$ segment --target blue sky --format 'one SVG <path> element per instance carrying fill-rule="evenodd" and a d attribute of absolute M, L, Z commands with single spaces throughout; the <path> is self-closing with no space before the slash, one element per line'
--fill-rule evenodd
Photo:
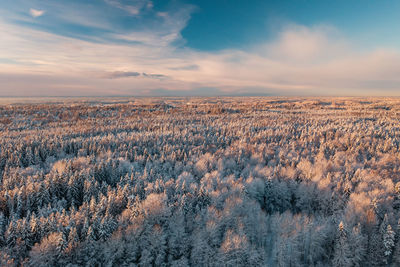
<path fill-rule="evenodd" d="M 344 0 L 329 1 L 305 0 L 240 1 L 236 0 L 170 1 L 128 0 L 3 0 L 0 11 L 0 96 L 131 95 L 345 95 L 400 95 L 400 1 Z"/>
<path fill-rule="evenodd" d="M 188 45 L 197 49 L 223 49 L 230 46 L 245 47 L 255 42 L 261 42 L 274 37 L 285 24 L 292 23 L 307 26 L 312 26 L 318 24 L 326 24 L 334 26 L 341 30 L 344 34 L 354 37 L 370 46 L 380 44 L 399 47 L 400 41 L 400 22 L 399 18 L 400 6 L 400 1 L 343 0 L 328 1 L 320 0 L 253 0 L 250 4 L 246 1 L 234 0 L 222 0 L 218 1 L 207 0 L 203 1 L 190 1 L 199 7 L 198 12 L 194 12 L 187 26 L 183 31 L 183 35 Z"/>

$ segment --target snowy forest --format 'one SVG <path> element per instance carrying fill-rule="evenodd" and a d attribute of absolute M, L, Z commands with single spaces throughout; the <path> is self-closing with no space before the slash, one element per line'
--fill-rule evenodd
<path fill-rule="evenodd" d="M 30 103 L 0 104 L 0 266 L 396 266 L 400 266 L 400 98 L 312 98 L 230 97 L 194 98 L 141 98 L 59 101 Z"/>

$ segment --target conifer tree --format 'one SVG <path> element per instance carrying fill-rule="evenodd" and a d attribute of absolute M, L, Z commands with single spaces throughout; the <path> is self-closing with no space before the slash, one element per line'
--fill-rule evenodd
<path fill-rule="evenodd" d="M 339 230 L 338 228 L 337 236 L 335 242 L 334 257 L 332 262 L 333 266 L 338 267 L 347 267 L 352 265 L 351 260 L 351 253 L 348 241 L 348 235 L 347 231 L 343 222 L 341 221 L 339 225 Z"/>
<path fill-rule="evenodd" d="M 387 228 L 385 232 L 383 237 L 384 253 L 384 263 L 387 264 L 388 264 L 391 258 L 393 252 L 393 248 L 395 244 L 395 233 L 392 229 L 391 225 L 387 225 Z"/>

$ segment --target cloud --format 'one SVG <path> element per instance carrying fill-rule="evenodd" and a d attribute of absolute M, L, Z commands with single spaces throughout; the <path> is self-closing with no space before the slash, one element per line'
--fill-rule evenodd
<path fill-rule="evenodd" d="M 151 9 L 155 6 L 154 5 L 152 1 L 148 1 L 146 7 L 147 9 Z"/>
<path fill-rule="evenodd" d="M 168 76 L 161 74 L 154 74 L 142 73 L 143 76 L 147 78 L 158 79 L 164 79 L 168 78 Z"/>
<path fill-rule="evenodd" d="M 116 72 L 111 72 L 104 75 L 105 78 L 112 79 L 121 78 L 132 77 L 136 77 L 140 76 L 140 73 L 138 72 L 134 72 L 118 71 L 114 71 Z"/>
<path fill-rule="evenodd" d="M 157 16 L 166 18 L 167 16 L 168 18 L 168 13 L 166 12 L 157 12 L 157 14 L 156 12 Z"/>
<path fill-rule="evenodd" d="M 118 7 L 105 16 L 102 10 L 93 10 L 86 15 L 78 12 L 72 13 L 72 7 L 60 15 L 55 10 L 46 8 L 50 18 L 57 17 L 57 22 L 67 24 L 75 21 L 78 25 L 85 25 L 86 32 L 80 33 L 84 38 L 79 38 L 67 31 L 57 28 L 49 30 L 44 22 L 35 21 L 37 27 L 31 28 L 26 24 L 17 24 L 1 16 L 0 21 L 0 30 L 2 37 L 0 44 L 0 95 L 31 95 L 35 94 L 68 95 L 147 95 L 151 94 L 202 95 L 200 90 L 205 90 L 205 94 L 232 95 L 367 95 L 400 95 L 400 50 L 377 47 L 363 50 L 349 37 L 342 35 L 338 29 L 324 25 L 317 25 L 309 27 L 298 25 L 288 25 L 274 38 L 245 49 L 227 49 L 214 52 L 207 52 L 195 50 L 185 47 L 181 32 L 186 26 L 195 7 L 183 6 L 177 9 L 166 9 L 161 17 L 152 7 L 147 11 L 147 4 L 139 9 L 144 12 L 137 16 L 125 16 L 144 27 L 125 28 L 117 21 L 122 12 Z M 135 1 L 121 3 L 134 5 Z M 148 11 L 150 17 L 143 16 Z M 80 2 L 76 8 L 82 7 Z"/>
<path fill-rule="evenodd" d="M 338 32 L 338 30 L 330 26 L 322 25 L 311 27 L 307 27 L 299 25 L 288 25 L 283 32 L 281 32 L 276 40 L 261 46 L 260 49 L 264 50 L 262 54 L 269 58 L 277 60 L 288 61 L 294 63 L 314 63 L 335 58 L 343 55 L 350 50 L 350 45 L 346 39 Z"/>
<path fill-rule="evenodd" d="M 177 8 L 172 8 L 171 10 L 163 12 L 154 12 L 154 17 L 150 25 L 154 26 L 150 29 L 145 27 L 144 29 L 133 29 L 129 31 L 121 33 L 113 33 L 109 36 L 117 40 L 132 43 L 139 43 L 151 47 L 161 47 L 174 48 L 171 46 L 182 46 L 185 42 L 182 37 L 181 32 L 187 25 L 193 11 L 196 10 L 195 6 L 189 5 L 184 5 Z"/>
<path fill-rule="evenodd" d="M 187 65 L 176 67 L 169 68 L 172 70 L 198 70 L 199 68 L 199 66 L 194 64 L 189 64 L 191 65 Z"/>
<path fill-rule="evenodd" d="M 29 11 L 30 15 L 35 18 L 39 17 L 45 14 L 45 11 L 44 10 L 40 10 L 31 8 Z"/>
<path fill-rule="evenodd" d="M 168 78 L 168 76 L 161 74 L 155 74 L 143 73 L 128 71 L 115 71 L 113 72 L 108 72 L 100 76 L 104 78 L 111 79 L 125 78 L 132 77 L 141 77 L 155 79 L 159 79 L 159 80 Z"/>
<path fill-rule="evenodd" d="M 125 0 L 124 2 L 119 0 L 106 0 L 104 1 L 110 5 L 123 10 L 129 13 L 129 14 L 137 16 L 143 8 L 151 9 L 153 7 L 153 3 L 151 1 L 145 0 L 133 0 L 127 1 Z"/>

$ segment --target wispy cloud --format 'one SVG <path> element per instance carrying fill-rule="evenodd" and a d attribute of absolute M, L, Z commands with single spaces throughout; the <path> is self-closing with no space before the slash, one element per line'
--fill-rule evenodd
<path fill-rule="evenodd" d="M 102 77 L 110 79 L 123 78 L 132 77 L 136 77 L 140 76 L 140 73 L 138 72 L 119 71 L 118 71 L 114 71 L 116 72 L 111 72 L 107 73 Z"/>
<path fill-rule="evenodd" d="M 160 80 L 168 78 L 168 76 L 161 74 L 142 73 L 143 76 L 147 78 L 157 79 L 161 79 Z"/>
<path fill-rule="evenodd" d="M 141 10 L 145 8 L 150 9 L 154 6 L 153 5 L 151 1 L 147 0 L 132 0 L 128 1 L 116 0 L 106 0 L 104 1 L 110 5 L 123 10 L 127 12 L 132 15 L 139 15 Z"/>
<path fill-rule="evenodd" d="M 172 9 L 163 10 L 161 14 L 154 11 L 150 1 L 144 1 L 138 10 L 150 9 L 148 17 L 134 16 L 125 16 L 133 20 L 132 25 L 139 25 L 132 28 L 125 28 L 118 21 L 122 9 L 118 7 L 114 9 L 117 13 L 105 13 L 101 10 L 83 12 L 87 7 L 79 3 L 74 8 L 83 11 L 73 13 L 72 8 L 58 14 L 62 7 L 55 4 L 43 7 L 49 12 L 45 19 L 52 19 L 55 28 L 50 28 L 44 21 L 36 20 L 33 28 L 26 22 L 19 24 L 1 17 L 0 22 L 0 30 L 2 37 L 0 44 L 0 95 L 29 94 L 88 95 L 131 94 L 149 94 L 168 91 L 190 95 L 189 90 L 198 93 L 203 88 L 218 88 L 218 94 L 326 94 L 358 95 L 371 93 L 391 95 L 400 94 L 400 52 L 382 47 L 361 51 L 351 38 L 341 35 L 339 30 L 331 26 L 319 25 L 309 27 L 298 25 L 289 25 L 280 32 L 275 39 L 265 41 L 246 49 L 228 49 L 215 52 L 203 52 L 185 47 L 181 33 L 188 23 L 195 7 L 187 5 Z M 76 34 L 71 28 L 66 27 L 74 22 L 86 26 Z M 137 6 L 134 1 L 122 2 L 115 2 Z M 32 22 L 32 17 L 25 20 Z"/>
<path fill-rule="evenodd" d="M 40 10 L 31 8 L 29 11 L 30 15 L 35 18 L 42 16 L 46 13 L 45 12 L 44 10 Z"/>
<path fill-rule="evenodd" d="M 168 76 L 161 74 L 142 73 L 130 71 L 116 71 L 112 72 L 108 72 L 104 74 L 103 74 L 99 76 L 105 78 L 110 79 L 127 78 L 134 77 L 141 77 L 155 79 L 159 79 L 159 80 L 168 78 Z"/>
<path fill-rule="evenodd" d="M 199 66 L 194 64 L 189 64 L 191 65 L 187 65 L 175 67 L 172 67 L 169 69 L 174 70 L 178 70 L 185 71 L 185 70 L 189 71 L 198 70 L 199 68 Z"/>

